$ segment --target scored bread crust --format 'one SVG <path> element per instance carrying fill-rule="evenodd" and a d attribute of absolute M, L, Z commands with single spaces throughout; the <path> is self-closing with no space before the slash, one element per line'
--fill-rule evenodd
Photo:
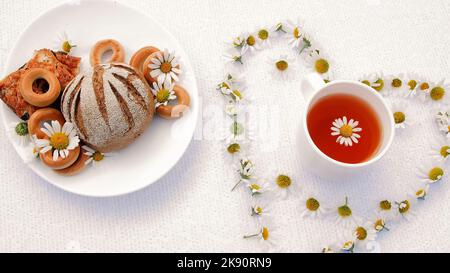
<path fill-rule="evenodd" d="M 125 64 L 103 64 L 95 66 L 84 73 L 79 74 L 67 87 L 64 91 L 61 100 L 61 110 L 66 120 L 73 123 L 79 136 L 87 145 L 100 152 L 109 152 L 126 147 L 142 134 L 153 119 L 154 111 L 154 100 L 150 88 L 144 78 L 133 68 Z"/>

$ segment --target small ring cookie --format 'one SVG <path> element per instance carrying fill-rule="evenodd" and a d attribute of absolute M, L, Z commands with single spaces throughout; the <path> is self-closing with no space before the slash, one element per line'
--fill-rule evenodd
<path fill-rule="evenodd" d="M 30 135 L 36 135 L 38 139 L 43 139 L 47 137 L 45 133 L 41 131 L 41 126 L 43 122 L 55 120 L 59 122 L 61 126 L 65 123 L 65 120 L 61 112 L 56 109 L 52 108 L 42 108 L 44 109 L 39 109 L 33 113 L 30 117 L 28 121 L 28 129 L 30 133 Z"/>
<path fill-rule="evenodd" d="M 107 40 L 102 40 L 96 43 L 91 50 L 90 55 L 90 62 L 93 67 L 98 64 L 102 64 L 102 58 L 105 53 L 112 50 L 112 55 L 111 59 L 106 62 L 109 63 L 123 63 L 125 59 L 125 51 L 122 45 L 118 41 L 111 39 L 105 39 Z"/>
<path fill-rule="evenodd" d="M 68 168 L 76 162 L 80 154 L 80 150 L 81 150 L 80 146 L 78 146 L 74 149 L 69 151 L 69 155 L 65 158 L 63 158 L 59 156 L 55 162 L 53 159 L 53 151 L 51 150 L 45 153 L 44 154 L 40 153 L 40 158 L 44 164 L 54 170 L 60 170 Z"/>
<path fill-rule="evenodd" d="M 34 106 L 39 107 L 45 107 L 51 104 L 56 101 L 60 94 L 61 90 L 61 86 L 59 81 L 55 74 L 45 69 L 39 68 L 31 68 L 26 71 L 22 76 L 20 82 L 20 92 L 25 101 Z M 33 83 L 39 79 L 43 79 L 48 82 L 49 87 L 48 91 L 42 94 L 35 93 L 33 90 Z"/>
<path fill-rule="evenodd" d="M 85 150 L 82 150 L 79 155 L 77 160 L 70 166 L 67 168 L 66 168 L 59 170 L 55 170 L 56 173 L 60 175 L 67 176 L 73 176 L 78 174 L 83 171 L 86 167 L 87 166 L 86 163 L 89 158 L 90 157 L 83 152 Z"/>
<path fill-rule="evenodd" d="M 189 109 L 190 103 L 190 99 L 189 95 L 185 89 L 178 85 L 175 85 L 173 90 L 174 90 L 175 95 L 177 98 L 177 104 L 175 105 L 168 105 L 164 106 L 164 105 L 159 106 L 156 110 L 157 114 L 163 118 L 168 119 L 174 119 L 179 118 Z"/>
<path fill-rule="evenodd" d="M 130 66 L 131 66 L 141 73 L 144 74 L 143 69 L 144 63 L 149 56 L 154 53 L 160 51 L 158 48 L 152 46 L 148 46 L 140 49 L 131 57 L 130 62 Z"/>

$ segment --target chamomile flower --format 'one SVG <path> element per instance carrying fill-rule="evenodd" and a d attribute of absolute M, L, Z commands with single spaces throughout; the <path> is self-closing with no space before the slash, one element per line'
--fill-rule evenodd
<path fill-rule="evenodd" d="M 233 48 L 241 52 L 243 47 L 245 43 L 245 41 L 242 36 L 237 36 L 232 38 L 230 43 L 232 47 Z"/>
<path fill-rule="evenodd" d="M 404 129 L 414 124 L 412 117 L 412 112 L 407 104 L 403 101 L 399 101 L 397 100 L 391 104 L 391 108 L 395 125 L 395 128 Z"/>
<path fill-rule="evenodd" d="M 294 49 L 299 49 L 302 42 L 302 37 L 303 25 L 301 21 L 299 20 L 295 22 L 288 20 L 286 24 L 285 29 L 287 35 L 286 36 L 288 40 L 289 45 Z"/>
<path fill-rule="evenodd" d="M 332 246 L 326 246 L 322 248 L 321 253 L 327 254 L 330 253 L 335 253 L 335 252 Z"/>
<path fill-rule="evenodd" d="M 272 74 L 275 79 L 283 81 L 287 81 L 291 79 L 295 74 L 296 67 L 294 58 L 291 58 L 286 55 L 281 55 L 277 58 L 270 58 L 268 59 L 268 63 L 272 68 Z"/>
<path fill-rule="evenodd" d="M 153 83 L 151 90 L 155 98 L 155 108 L 157 108 L 161 106 L 167 106 L 169 102 L 176 99 L 177 98 L 173 89 L 174 88 L 174 84 L 172 82 L 168 81 L 162 81 L 158 80 L 158 81 Z"/>
<path fill-rule="evenodd" d="M 78 46 L 74 45 L 72 41 L 70 40 L 66 31 L 64 31 L 57 35 L 57 36 L 53 43 L 54 44 L 53 47 L 56 51 L 60 51 L 68 54 L 69 53 L 70 53 L 73 48 L 77 47 Z"/>
<path fill-rule="evenodd" d="M 239 185 L 246 184 L 250 183 L 255 180 L 255 177 L 253 176 L 254 172 L 254 165 L 252 161 L 250 159 L 246 158 L 241 158 L 238 163 L 237 166 L 237 172 L 239 176 L 239 179 L 232 189 L 232 191 L 236 189 Z"/>
<path fill-rule="evenodd" d="M 440 105 L 444 104 L 448 101 L 447 99 L 448 95 L 447 92 L 450 91 L 450 84 L 444 82 L 446 81 L 443 80 L 439 82 L 436 85 L 432 86 L 429 92 L 426 97 L 428 102 L 429 102 L 435 105 L 437 104 Z"/>
<path fill-rule="evenodd" d="M 413 219 L 414 218 L 416 214 L 414 210 L 414 207 L 417 202 L 417 200 L 418 199 L 409 197 L 401 201 L 396 202 L 398 213 L 401 217 L 409 221 Z"/>
<path fill-rule="evenodd" d="M 414 96 L 417 94 L 417 90 L 419 85 L 420 80 L 420 76 L 415 73 L 407 73 L 405 77 L 406 89 L 409 92 L 406 92 L 406 97 L 409 97 Z"/>
<path fill-rule="evenodd" d="M 377 214 L 373 223 L 373 227 L 376 232 L 380 232 L 385 230 L 388 231 L 389 231 L 389 228 L 387 228 L 386 224 L 388 220 L 383 217 L 385 216 Z"/>
<path fill-rule="evenodd" d="M 374 228 L 374 227 L 373 223 L 369 222 L 364 222 L 366 223 L 359 222 L 353 229 L 353 233 L 355 244 L 358 246 L 363 246 L 367 245 L 367 243 L 375 241 L 375 240 L 377 236 L 377 232 Z"/>
<path fill-rule="evenodd" d="M 313 218 L 311 219 L 317 218 L 322 216 L 328 212 L 328 209 L 318 200 L 316 196 L 308 195 L 302 195 L 300 198 L 300 213 L 301 217 L 308 217 Z"/>
<path fill-rule="evenodd" d="M 442 162 L 434 161 L 425 164 L 420 167 L 418 171 L 418 175 L 421 180 L 422 181 L 431 184 L 439 182 L 444 176 L 445 174 L 445 169 L 442 164 Z"/>
<path fill-rule="evenodd" d="M 151 70 L 150 75 L 152 78 L 157 79 L 158 82 L 170 82 L 170 83 L 179 81 L 179 77 L 183 71 L 180 68 L 180 64 L 179 57 L 173 52 L 169 52 L 167 48 L 162 52 L 156 52 L 154 57 L 148 65 Z"/>
<path fill-rule="evenodd" d="M 370 74 L 371 75 L 366 75 L 358 81 L 371 87 L 376 91 L 379 92 L 383 92 L 381 91 L 385 90 L 386 82 L 385 83 L 386 80 L 384 75 L 381 71 L 380 73 Z"/>
<path fill-rule="evenodd" d="M 395 206 L 395 202 L 391 201 L 392 200 L 383 199 L 377 203 L 376 214 L 378 217 L 383 219 L 384 220 L 388 221 L 393 219 L 396 217 L 397 213 Z"/>
<path fill-rule="evenodd" d="M 417 89 L 417 94 L 423 102 L 428 100 L 430 96 L 429 96 L 432 86 L 434 86 L 436 84 L 422 77 L 421 76 L 417 84 L 416 91 Z"/>
<path fill-rule="evenodd" d="M 410 192 L 408 194 L 409 197 L 414 198 L 420 200 L 425 200 L 425 199 L 428 194 L 430 186 L 430 184 L 425 182 L 420 182 L 419 185 L 414 188 L 412 188 Z"/>
<path fill-rule="evenodd" d="M 243 56 L 241 52 L 236 50 L 232 50 L 223 55 L 223 56 L 226 61 L 226 63 L 233 65 L 233 67 L 237 67 L 242 68 L 242 65 L 244 65 Z"/>
<path fill-rule="evenodd" d="M 99 166 L 101 163 L 105 158 L 105 157 L 109 157 L 113 156 L 113 153 L 103 153 L 95 150 L 85 145 L 83 145 L 82 148 L 84 150 L 84 154 L 88 156 L 89 157 L 87 161 L 84 163 L 87 165 L 91 164 L 95 167 Z"/>
<path fill-rule="evenodd" d="M 273 188 L 267 181 L 260 179 L 252 179 L 248 180 L 244 180 L 244 182 L 247 188 L 249 189 L 252 196 L 258 196 L 264 193 L 271 191 Z"/>
<path fill-rule="evenodd" d="M 364 129 L 357 127 L 360 123 L 351 118 L 348 122 L 346 115 L 345 117 L 335 119 L 332 124 L 331 131 L 331 136 L 337 136 L 336 142 L 340 144 L 340 145 L 351 146 L 355 143 L 359 143 L 359 139 L 362 137 L 359 133 Z"/>
<path fill-rule="evenodd" d="M 316 49 L 316 50 L 311 51 L 306 57 L 306 65 L 309 70 L 313 72 L 315 72 L 321 75 L 323 79 L 330 79 L 330 72 L 331 62 L 330 58 L 321 51 Z"/>
<path fill-rule="evenodd" d="M 254 234 L 248 235 L 246 235 L 242 238 L 247 239 L 249 239 L 254 238 L 259 240 L 262 244 L 266 251 L 271 252 L 276 251 L 279 247 L 279 241 L 281 237 L 281 235 L 279 232 L 270 221 L 266 220 L 262 221 L 259 226 L 259 230 Z"/>
<path fill-rule="evenodd" d="M 383 94 L 387 97 L 392 97 L 396 98 L 407 97 L 410 93 L 405 74 L 399 74 L 397 75 L 390 75 L 386 76 L 386 88 L 387 92 L 383 92 Z"/>
<path fill-rule="evenodd" d="M 265 48 L 273 46 L 272 45 L 271 41 L 272 37 L 272 32 L 270 28 L 264 27 L 259 27 L 256 32 L 256 36 L 259 42 L 260 46 Z"/>
<path fill-rule="evenodd" d="M 40 149 L 37 144 L 37 141 L 38 139 L 36 135 L 33 135 L 29 137 L 29 142 L 30 142 L 27 148 L 28 152 L 29 151 L 25 156 L 25 163 L 29 163 L 39 158 L 39 153 Z"/>
<path fill-rule="evenodd" d="M 8 129 L 8 132 L 11 137 L 13 141 L 21 146 L 26 146 L 29 142 L 30 139 L 27 122 L 23 121 L 19 121 L 21 122 L 14 122 L 10 123 L 10 125 Z"/>
<path fill-rule="evenodd" d="M 355 248 L 355 241 L 352 235 L 350 238 L 342 240 L 341 241 L 339 244 L 340 250 L 345 253 L 353 253 Z"/>
<path fill-rule="evenodd" d="M 356 224 L 358 220 L 358 218 L 354 216 L 353 212 L 348 202 L 348 198 L 345 198 L 345 203 L 343 204 L 338 205 L 333 215 L 335 219 L 336 224 L 341 224 L 346 227 L 348 227 Z"/>
<path fill-rule="evenodd" d="M 450 141 L 448 138 L 442 139 L 440 138 L 434 142 L 437 144 L 432 145 L 432 150 L 431 148 L 430 154 L 433 158 L 434 159 L 438 161 L 446 161 L 450 154 Z"/>
<path fill-rule="evenodd" d="M 270 29 L 273 34 L 273 35 L 280 36 L 286 34 L 287 34 L 287 30 L 286 23 L 280 22 L 271 27 Z"/>
<path fill-rule="evenodd" d="M 299 183 L 298 179 L 289 174 L 282 172 L 277 172 L 271 179 L 271 187 L 277 197 L 281 199 L 285 199 L 289 196 L 298 193 Z"/>
<path fill-rule="evenodd" d="M 261 217 L 270 217 L 271 215 L 271 201 L 268 197 L 264 197 L 256 198 L 252 198 L 251 210 L 251 214 L 252 216 Z"/>
<path fill-rule="evenodd" d="M 254 53 L 255 51 L 259 49 L 258 38 L 257 34 L 249 33 L 248 32 L 243 34 L 239 37 L 242 37 L 243 41 L 243 44 L 241 53 L 242 55 Z"/>
<path fill-rule="evenodd" d="M 53 155 L 53 161 L 57 161 L 58 157 L 65 158 L 69 155 L 70 151 L 74 149 L 78 146 L 80 141 L 77 135 L 72 123 L 66 122 L 62 127 L 58 121 L 51 121 L 51 125 L 48 123 L 44 123 L 45 128 L 41 128 L 41 131 L 47 135 L 48 139 L 38 139 L 37 144 L 40 149 L 40 153 L 43 154 L 52 151 Z"/>

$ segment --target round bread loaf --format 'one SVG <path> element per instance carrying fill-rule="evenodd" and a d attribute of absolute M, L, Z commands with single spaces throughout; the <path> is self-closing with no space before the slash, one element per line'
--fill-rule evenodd
<path fill-rule="evenodd" d="M 101 152 L 108 152 L 119 149 L 124 148 L 142 134 L 153 118 L 154 108 L 154 103 L 150 88 L 144 78 L 133 68 L 125 64 L 102 64 L 97 65 L 85 72 L 78 75 L 64 90 L 61 100 L 61 109 L 66 121 L 72 122 L 77 131 L 80 138 L 88 145 Z"/>

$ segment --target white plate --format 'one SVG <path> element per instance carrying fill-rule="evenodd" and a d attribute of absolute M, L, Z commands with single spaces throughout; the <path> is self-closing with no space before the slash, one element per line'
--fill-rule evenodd
<path fill-rule="evenodd" d="M 76 0 L 59 6 L 48 11 L 35 20 L 24 32 L 20 37 L 10 54 L 6 66 L 6 73 L 14 72 L 32 57 L 34 50 L 53 47 L 53 42 L 59 33 L 66 31 L 73 42 L 78 46 L 71 54 L 83 57 L 82 69 L 89 66 L 89 54 L 90 48 L 96 41 L 107 38 L 115 38 L 123 44 L 127 53 L 127 61 L 136 50 L 148 45 L 153 45 L 161 49 L 167 48 L 171 50 L 175 50 L 182 60 L 184 76 L 181 83 L 188 91 L 191 97 L 191 108 L 189 113 L 179 120 L 175 121 L 167 121 L 156 117 L 145 133 L 132 144 L 124 149 L 119 151 L 112 157 L 107 158 L 97 167 L 90 167 L 79 175 L 72 177 L 63 177 L 58 175 L 45 166 L 38 160 L 33 161 L 29 165 L 32 170 L 45 180 L 62 189 L 74 193 L 87 196 L 100 197 L 115 196 L 130 193 L 143 188 L 156 181 L 166 174 L 175 165 L 185 152 L 192 138 L 197 123 L 199 98 L 194 73 L 185 53 L 174 37 L 150 17 L 140 12 L 116 2 L 95 0 L 87 1 Z M 5 127 L 19 120 L 6 105 L 0 102 L 0 109 Z M 25 160 L 25 153 L 31 152 L 11 141 L 17 151 Z"/>

